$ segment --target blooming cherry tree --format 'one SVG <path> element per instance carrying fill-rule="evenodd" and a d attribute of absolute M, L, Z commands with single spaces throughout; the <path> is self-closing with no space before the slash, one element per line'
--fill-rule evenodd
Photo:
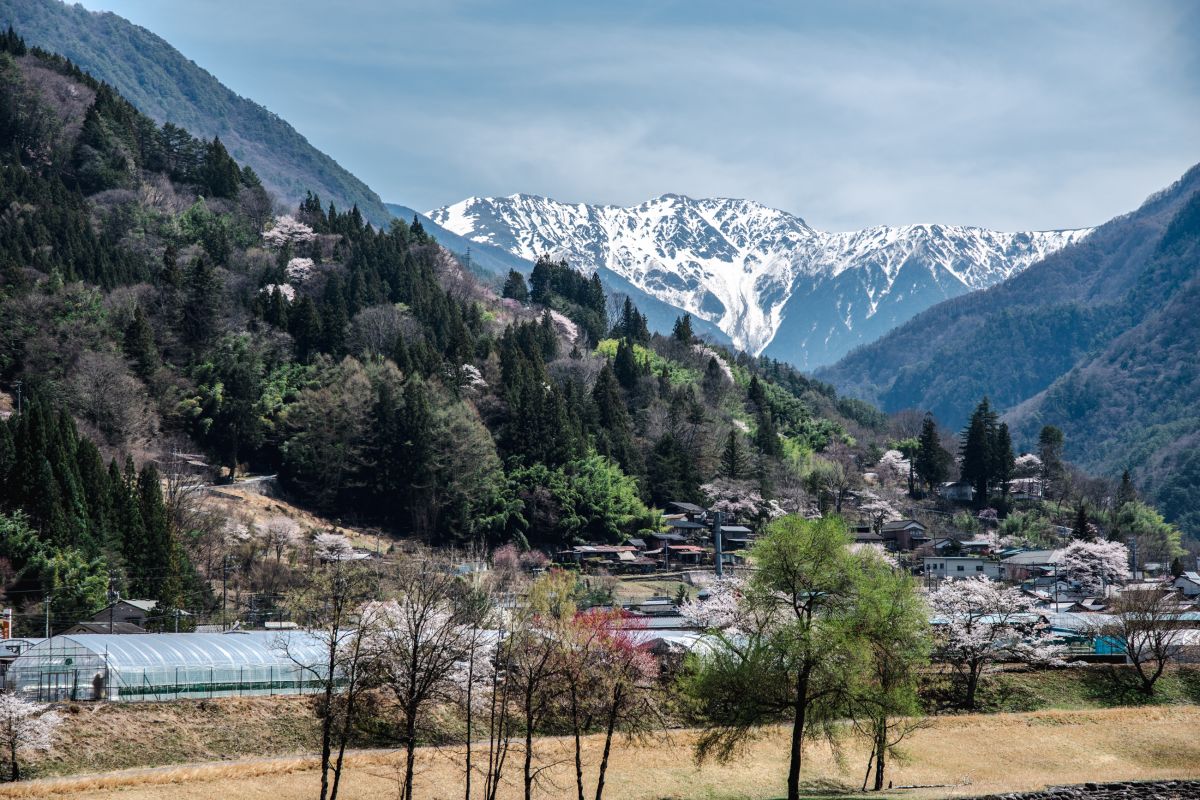
<path fill-rule="evenodd" d="M 888 450 L 883 455 L 876 466 L 876 471 L 882 481 L 886 483 L 893 483 L 906 482 L 910 476 L 911 464 L 909 460 L 905 458 L 899 450 Z"/>
<path fill-rule="evenodd" d="M 264 549 L 275 554 L 276 561 L 282 561 L 284 553 L 299 546 L 302 540 L 301 529 L 298 523 L 286 516 L 278 515 L 268 520 L 261 530 L 260 535 Z"/>
<path fill-rule="evenodd" d="M 693 344 L 692 350 L 696 353 L 706 362 L 710 359 L 715 359 L 725 379 L 730 383 L 735 383 L 734 376 L 730 367 L 723 356 L 715 350 L 702 344 Z"/>
<path fill-rule="evenodd" d="M 721 478 L 699 487 L 705 495 L 712 510 L 723 512 L 729 522 L 739 519 L 747 519 L 761 521 L 777 518 L 785 513 L 776 501 L 766 499 L 747 482 Z"/>
<path fill-rule="evenodd" d="M 1017 478 L 1030 478 L 1039 476 L 1042 472 L 1043 464 L 1042 460 L 1036 455 L 1031 453 L 1027 453 L 1019 456 L 1014 460 L 1013 475 Z"/>
<path fill-rule="evenodd" d="M 0 694 L 0 748 L 9 760 L 11 781 L 17 781 L 21 778 L 19 757 L 35 752 L 43 752 L 49 750 L 52 744 L 54 731 L 62 721 L 60 716 L 47 705 L 37 704 L 23 699 L 11 693 Z"/>
<path fill-rule="evenodd" d="M 273 248 L 280 249 L 286 246 L 294 246 L 311 242 L 316 239 L 316 234 L 311 227 L 289 215 L 285 215 L 276 219 L 274 225 L 263 234 L 264 243 Z"/>
<path fill-rule="evenodd" d="M 746 617 L 747 612 L 741 601 L 746 589 L 744 580 L 737 577 L 724 577 L 711 583 L 707 588 L 707 596 L 702 599 L 690 599 L 680 606 L 680 614 L 694 624 L 706 630 L 716 630 L 728 632 L 735 635 L 746 628 L 748 621 Z"/>
<path fill-rule="evenodd" d="M 868 519 L 873 530 L 879 533 L 886 522 L 900 520 L 902 516 L 892 503 L 871 493 L 864 493 L 864 502 L 859 505 L 858 511 Z"/>
<path fill-rule="evenodd" d="M 928 600 L 942 634 L 934 654 L 958 673 L 963 683 L 965 706 L 975 708 L 977 690 L 982 677 L 991 666 L 1001 661 L 1012 660 L 1046 664 L 1062 664 L 1062 647 L 1050 635 L 1039 629 L 1039 619 L 1033 611 L 1034 600 L 1017 589 L 1002 586 L 984 577 L 974 577 L 948 582 L 930 594 Z"/>
<path fill-rule="evenodd" d="M 1102 591 L 1105 586 L 1128 576 L 1129 550 L 1124 544 L 1118 542 L 1077 540 L 1068 545 L 1063 552 L 1061 567 L 1066 576 L 1079 583 L 1082 590 L 1088 593 L 1097 593 Z"/>
<path fill-rule="evenodd" d="M 314 553 L 319 560 L 326 561 L 339 561 L 349 558 L 353 553 L 353 548 L 348 537 L 330 531 L 319 533 L 315 536 L 313 541 Z"/>
<path fill-rule="evenodd" d="M 295 283 L 301 283 L 305 280 L 310 277 L 315 268 L 313 259 L 302 257 L 294 257 L 289 260 L 285 268 L 285 272 L 289 281 Z"/>

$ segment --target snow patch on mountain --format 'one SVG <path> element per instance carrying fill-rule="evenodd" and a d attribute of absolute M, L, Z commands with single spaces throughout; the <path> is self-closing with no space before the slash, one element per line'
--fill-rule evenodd
<path fill-rule="evenodd" d="M 471 198 L 427 213 L 437 224 L 472 241 L 492 245 L 531 261 L 544 254 L 565 259 L 584 271 L 605 267 L 651 295 L 717 325 L 738 347 L 758 355 L 781 336 L 798 337 L 786 347 L 801 353 L 796 362 L 810 367 L 859 343 L 856 328 L 876 329 L 879 323 L 863 325 L 883 313 L 893 326 L 930 304 L 924 298 L 942 298 L 993 285 L 1052 252 L 1087 235 L 1091 230 L 1004 233 L 979 228 L 937 225 L 880 226 L 854 232 L 832 233 L 814 230 L 801 218 L 750 200 L 664 195 L 633 207 L 569 204 L 533 195 L 517 194 L 501 198 Z M 837 307 L 837 321 L 827 324 L 830 302 Z M 825 307 L 807 309 L 809 298 Z M 817 311 L 808 325 L 807 310 Z"/>

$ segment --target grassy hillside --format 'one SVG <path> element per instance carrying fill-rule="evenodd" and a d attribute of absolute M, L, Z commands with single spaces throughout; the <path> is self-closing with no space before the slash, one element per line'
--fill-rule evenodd
<path fill-rule="evenodd" d="M 233 93 L 208 72 L 156 35 L 110 12 L 99 13 L 55 0 L 0 0 L 0 28 L 12 24 L 30 44 L 61 54 L 115 88 L 143 112 L 160 123 L 170 121 L 204 138 L 219 136 L 240 162 L 251 165 L 271 191 L 291 206 L 310 191 L 346 210 L 356 203 L 368 221 L 385 226 L 391 217 L 378 196 L 366 185 L 312 145 L 286 121 L 251 100 Z"/>

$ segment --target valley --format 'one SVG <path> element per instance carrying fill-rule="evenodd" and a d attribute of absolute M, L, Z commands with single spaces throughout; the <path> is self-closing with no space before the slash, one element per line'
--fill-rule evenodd
<path fill-rule="evenodd" d="M 488 5 L 155 4 L 134 0 L 0 0 L 0 798 L 361 798 L 774 800 L 828 797 L 963 798 L 1084 784 L 1037 800 L 1107 800 L 1146 790 L 1180 800 L 1195 786 L 1200 705 L 1200 348 L 1193 319 L 1200 294 L 1200 166 L 1178 168 L 1193 87 L 1167 81 L 1194 61 L 1187 8 L 1099 9 L 1085 15 L 1002 7 L 789 8 L 663 7 Z M 1153 179 L 1161 188 L 1129 213 L 1113 211 Z M 1109 791 L 1095 781 L 1159 781 Z"/>

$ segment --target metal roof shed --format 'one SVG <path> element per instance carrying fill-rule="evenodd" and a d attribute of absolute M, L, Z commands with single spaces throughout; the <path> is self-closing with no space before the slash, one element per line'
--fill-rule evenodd
<path fill-rule="evenodd" d="M 289 694 L 317 691 L 324 678 L 325 649 L 318 637 L 304 631 L 256 631 L 219 633 L 169 633 L 134 636 L 115 634 L 80 634 L 55 636 L 27 650 L 11 663 L 6 677 L 10 690 L 44 702 L 71 699 L 103 699 L 127 701 L 147 701 L 263 694 Z"/>

